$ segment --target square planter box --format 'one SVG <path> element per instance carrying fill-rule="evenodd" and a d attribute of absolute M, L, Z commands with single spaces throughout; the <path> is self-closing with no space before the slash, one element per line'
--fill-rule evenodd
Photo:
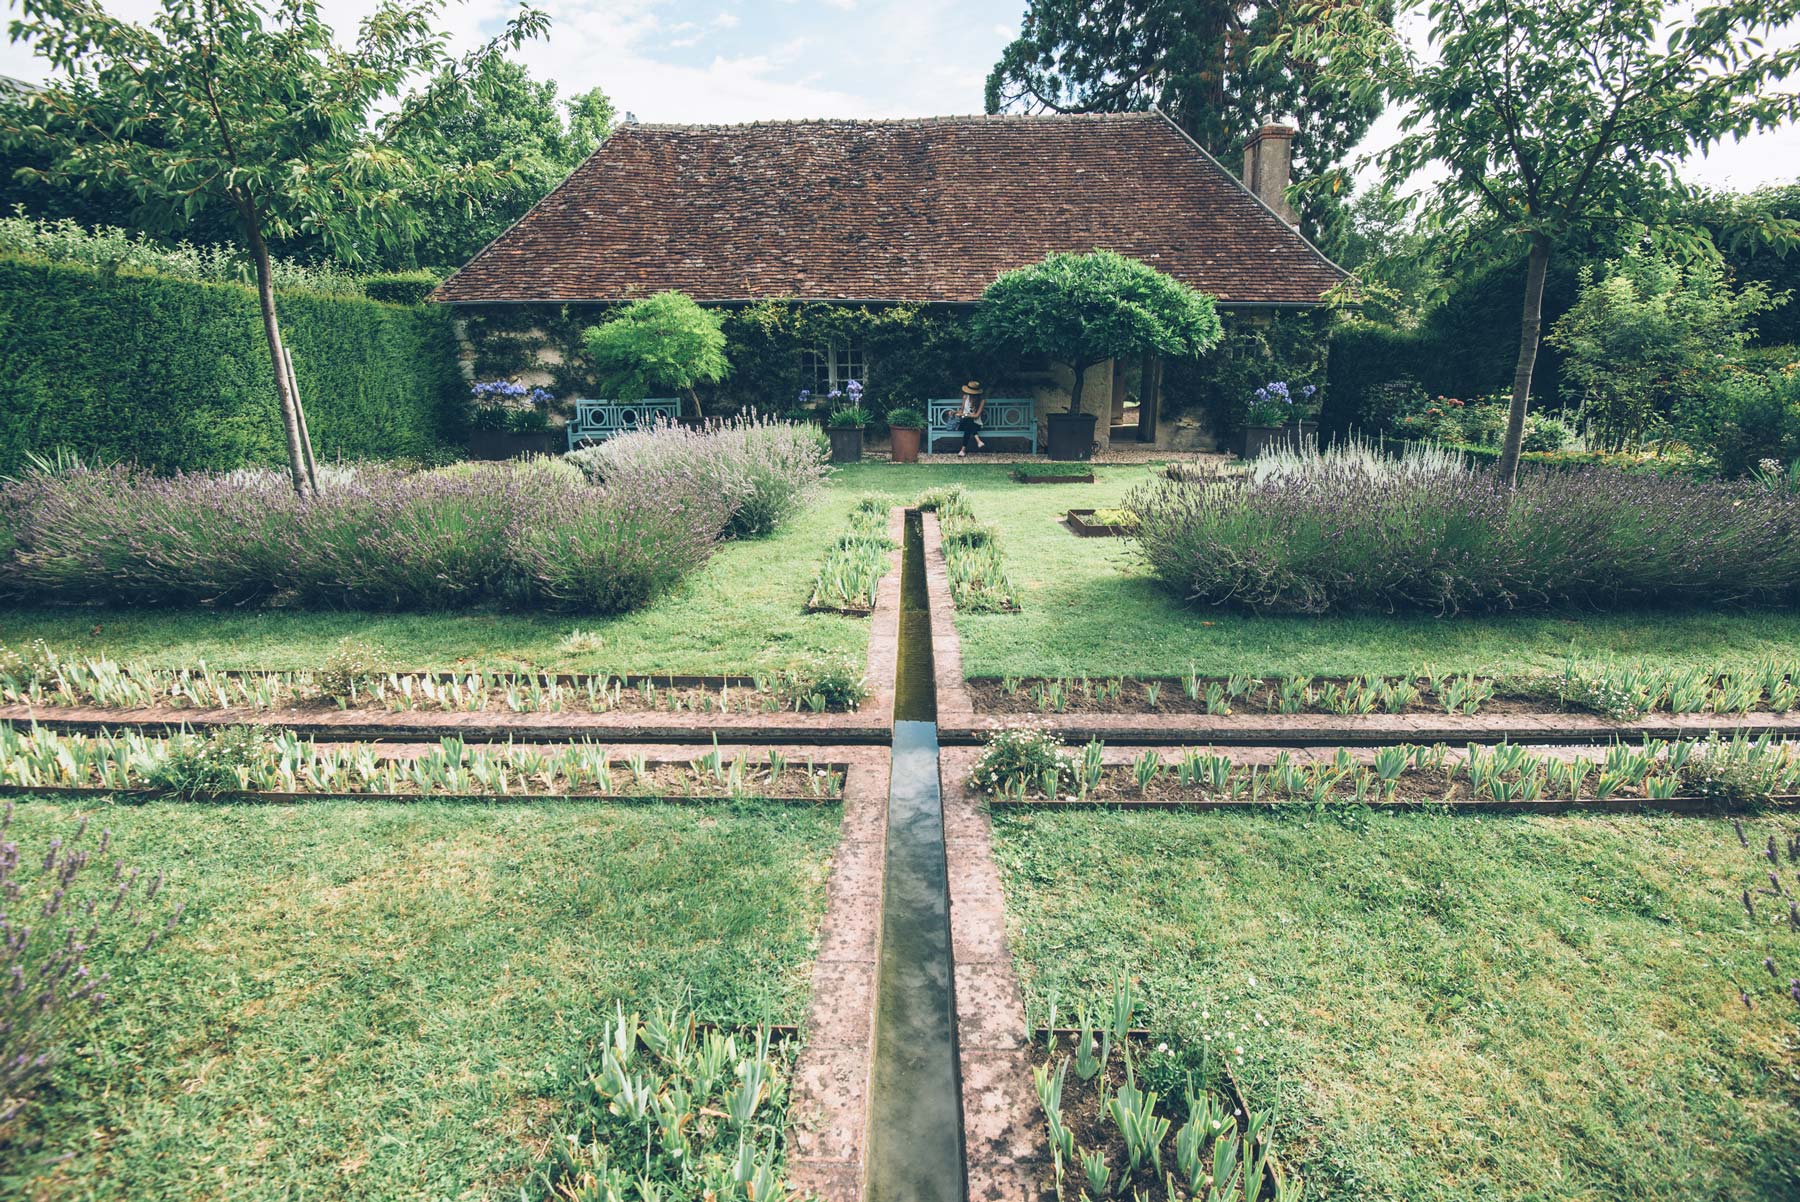
<path fill-rule="evenodd" d="M 830 462 L 835 463 L 852 463 L 861 461 L 863 453 L 864 431 L 861 427 L 831 427 L 827 430 L 830 447 Z"/>
<path fill-rule="evenodd" d="M 531 454 L 555 454 L 566 448 L 566 437 L 558 430 L 525 433 L 491 430 L 473 430 L 470 439 L 470 459 L 492 461 L 512 459 Z"/>
<path fill-rule="evenodd" d="M 1135 533 L 1135 526 L 1102 523 L 1095 520 L 1096 509 L 1074 508 L 1066 511 L 1066 521 L 1072 531 L 1077 535 L 1083 537 L 1126 537 Z"/>

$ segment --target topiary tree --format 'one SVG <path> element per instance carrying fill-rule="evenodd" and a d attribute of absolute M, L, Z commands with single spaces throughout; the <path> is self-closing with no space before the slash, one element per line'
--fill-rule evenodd
<path fill-rule="evenodd" d="M 1078 408 L 1088 367 L 1100 362 L 1149 349 L 1177 357 L 1195 357 L 1218 343 L 1222 330 L 1212 299 L 1144 263 L 1105 249 L 1084 254 L 1054 253 L 1037 263 L 1003 273 L 985 290 L 971 324 L 976 341 L 985 348 L 1045 356 L 1068 364 L 1074 372 L 1071 412 Z"/>
<path fill-rule="evenodd" d="M 615 400 L 640 401 L 654 389 L 673 389 L 688 392 L 698 416 L 702 410 L 696 389 L 699 384 L 717 384 L 729 374 L 721 315 L 703 308 L 680 291 L 667 291 L 623 306 L 611 320 L 583 331 L 583 342 L 604 388 Z"/>

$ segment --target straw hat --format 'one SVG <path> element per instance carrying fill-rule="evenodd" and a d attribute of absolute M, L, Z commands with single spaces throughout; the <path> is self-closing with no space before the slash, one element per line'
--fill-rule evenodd
<path fill-rule="evenodd" d="M 979 396 L 983 395 L 983 389 L 980 381 L 973 381 L 966 382 L 961 391 L 964 395 L 971 396 Z"/>

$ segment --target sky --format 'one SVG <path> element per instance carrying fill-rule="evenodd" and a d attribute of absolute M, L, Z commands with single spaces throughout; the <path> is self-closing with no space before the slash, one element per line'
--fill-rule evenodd
<path fill-rule="evenodd" d="M 535 0 L 553 18 L 549 38 L 528 44 L 516 54 L 537 77 L 555 79 L 565 95 L 600 85 L 619 108 L 643 121 L 728 123 L 777 118 L 930 116 L 982 112 L 986 74 L 1017 30 L 1026 0 Z M 1694 183 L 1743 189 L 1800 178 L 1800 128 L 1792 127 L 1717 149 L 1684 172 Z M 513 7 L 507 0 L 470 0 L 450 6 L 444 17 L 459 46 L 472 46 L 498 28 Z M 45 73 L 26 46 L 0 43 L 0 73 L 32 81 Z M 323 11 L 345 38 L 372 5 L 368 0 L 322 0 Z M 154 0 L 105 0 L 108 10 L 131 19 L 148 19 Z M 1371 131 L 1365 150 L 1394 137 L 1398 122 L 1390 114 Z"/>

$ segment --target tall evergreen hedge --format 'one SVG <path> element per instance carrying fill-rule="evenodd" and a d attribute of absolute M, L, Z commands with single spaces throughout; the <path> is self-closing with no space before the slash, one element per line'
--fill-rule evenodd
<path fill-rule="evenodd" d="M 0 475 L 19 469 L 28 453 L 67 447 L 87 458 L 135 461 L 155 471 L 283 464 L 286 451 L 256 295 L 246 287 L 122 273 L 114 275 L 79 266 L 0 258 Z M 278 303 L 319 459 L 439 459 L 458 439 L 463 394 L 450 315 L 444 310 L 304 294 L 283 294 Z"/>

